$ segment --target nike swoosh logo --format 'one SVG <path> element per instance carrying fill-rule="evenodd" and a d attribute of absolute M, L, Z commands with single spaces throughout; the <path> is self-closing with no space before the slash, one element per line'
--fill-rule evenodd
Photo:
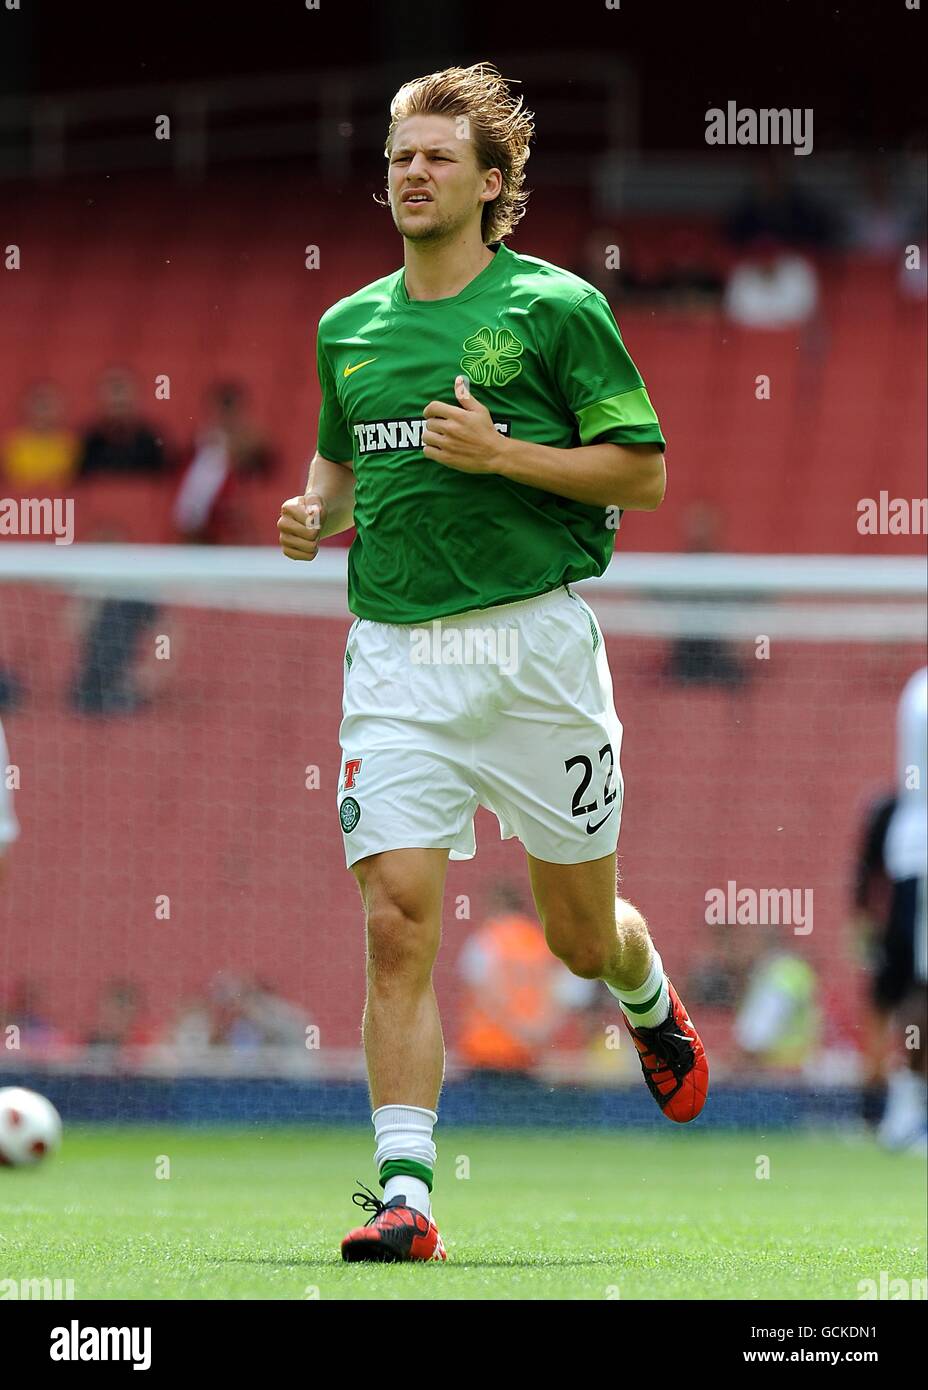
<path fill-rule="evenodd" d="M 586 833 L 589 834 L 595 833 L 609 818 L 616 807 L 613 806 L 610 811 L 602 820 L 595 825 L 586 825 Z"/>
<path fill-rule="evenodd" d="M 352 373 L 358 370 L 362 367 L 371 363 L 379 359 L 369 359 L 353 366 L 346 364 L 343 374 L 345 378 L 349 377 Z"/>

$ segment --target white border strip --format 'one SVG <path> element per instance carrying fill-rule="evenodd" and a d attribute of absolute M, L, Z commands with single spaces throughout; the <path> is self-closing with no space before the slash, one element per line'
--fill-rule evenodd
<path fill-rule="evenodd" d="M 928 557 L 629 553 L 616 553 L 602 579 L 583 581 L 591 592 L 670 594 L 712 597 L 728 594 L 741 598 L 751 595 L 925 596 L 928 585 Z M 276 547 L 220 547 L 96 544 L 57 545 L 43 542 L 13 542 L 0 539 L 0 579 L 73 584 L 84 580 L 116 582 L 121 586 L 164 582 L 230 584 L 250 581 L 292 587 L 346 584 L 347 549 L 326 546 L 310 565 L 285 559 Z"/>

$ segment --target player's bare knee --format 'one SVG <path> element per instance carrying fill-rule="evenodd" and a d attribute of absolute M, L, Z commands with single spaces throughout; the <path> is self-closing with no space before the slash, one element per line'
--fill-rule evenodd
<path fill-rule="evenodd" d="M 381 984 L 403 980 L 428 979 L 437 952 L 438 934 L 432 925 L 412 916 L 393 903 L 385 903 L 369 911 L 367 917 L 367 973 L 370 982 Z"/>
<path fill-rule="evenodd" d="M 608 967 L 607 962 L 608 958 L 604 951 L 585 950 L 572 952 L 564 961 L 571 973 L 581 978 L 593 980 L 602 978 Z"/>
<path fill-rule="evenodd" d="M 605 946 L 593 941 L 583 939 L 582 934 L 575 939 L 560 937 L 554 932 L 548 935 L 548 944 L 554 955 L 576 976 L 587 979 L 600 979 L 608 967 L 609 953 Z"/>

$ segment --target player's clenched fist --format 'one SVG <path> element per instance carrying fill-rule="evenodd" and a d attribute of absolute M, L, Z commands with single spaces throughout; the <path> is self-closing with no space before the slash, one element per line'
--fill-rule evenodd
<path fill-rule="evenodd" d="M 308 494 L 302 497 L 294 497 L 284 502 L 278 522 L 279 540 L 284 555 L 294 560 L 313 560 L 317 554 L 321 532 L 326 519 L 326 504 L 318 494 Z"/>
<path fill-rule="evenodd" d="M 463 472 L 476 473 L 498 472 L 500 455 L 505 444 L 496 430 L 490 412 L 470 394 L 468 379 L 460 375 L 455 378 L 454 389 L 457 405 L 432 400 L 424 409 L 425 428 L 422 436 L 424 456 Z"/>

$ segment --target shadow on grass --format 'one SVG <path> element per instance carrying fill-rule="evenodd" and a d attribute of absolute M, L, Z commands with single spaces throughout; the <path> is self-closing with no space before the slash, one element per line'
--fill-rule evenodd
<path fill-rule="evenodd" d="M 524 1256 L 504 1258 L 471 1260 L 454 1255 L 443 1267 L 450 1269 L 467 1270 L 486 1268 L 530 1268 L 537 1271 L 559 1268 L 616 1269 L 615 1261 L 594 1258 L 558 1257 L 547 1256 L 541 1259 L 527 1252 Z M 347 1268 L 350 1263 L 361 1264 L 366 1262 L 344 1262 L 339 1254 L 322 1258 L 299 1260 L 264 1257 L 230 1257 L 203 1261 L 208 1264 L 216 1266 L 239 1264 L 243 1265 L 270 1266 L 288 1269 Z M 376 1266 L 393 1263 L 442 1267 L 441 1261 L 369 1261 Z"/>

